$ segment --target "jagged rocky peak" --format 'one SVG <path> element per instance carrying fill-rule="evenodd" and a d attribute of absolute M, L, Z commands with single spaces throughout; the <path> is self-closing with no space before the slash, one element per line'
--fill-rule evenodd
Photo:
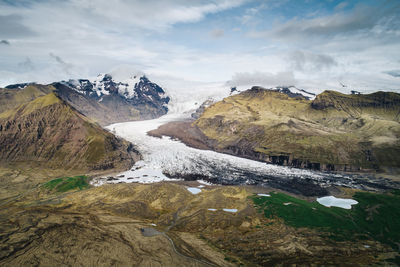
<path fill-rule="evenodd" d="M 62 81 L 63 84 L 68 86 L 80 93 L 86 95 L 98 98 L 100 101 L 104 95 L 118 95 L 128 100 L 137 101 L 141 103 L 159 101 L 166 105 L 170 99 L 162 88 L 155 83 L 152 82 L 144 75 L 133 74 L 128 77 L 116 79 L 110 74 L 99 74 L 94 80 L 80 79 L 76 80 Z"/>
<path fill-rule="evenodd" d="M 117 71 L 107 74 L 100 74 L 93 79 L 80 79 L 57 82 L 52 84 L 61 98 L 66 101 L 83 114 L 103 125 L 119 122 L 136 120 L 153 119 L 165 115 L 168 111 L 168 105 L 170 98 L 160 86 L 155 83 L 150 81 L 143 73 L 133 73 Z"/>

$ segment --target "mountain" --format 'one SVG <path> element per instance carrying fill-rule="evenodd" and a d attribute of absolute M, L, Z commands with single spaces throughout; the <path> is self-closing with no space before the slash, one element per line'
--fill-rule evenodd
<path fill-rule="evenodd" d="M 192 118 L 194 119 L 198 119 L 205 110 L 208 107 L 216 102 L 217 101 L 212 98 L 209 98 L 201 104 L 191 115 Z"/>
<path fill-rule="evenodd" d="M 85 115 L 102 125 L 106 125 L 118 122 L 127 121 L 149 119 L 160 117 L 168 112 L 168 104 L 170 99 L 161 87 L 151 81 L 145 76 L 138 76 L 134 75 L 125 79 L 118 81 L 110 74 L 97 75 L 97 78 L 91 81 L 86 79 L 63 81 L 51 84 L 56 88 L 57 94 L 65 101 Z"/>
<path fill-rule="evenodd" d="M 15 108 L 19 105 L 29 102 L 40 96 L 43 96 L 53 91 L 54 89 L 53 87 L 49 86 L 34 84 L 18 84 L 16 85 L 12 85 L 5 88 L 0 88 L 0 113 L 1 113 L 9 109 Z"/>
<path fill-rule="evenodd" d="M 309 92 L 303 89 L 300 89 L 294 86 L 280 86 L 269 90 L 271 90 L 283 93 L 293 98 L 301 98 L 307 100 L 311 100 L 315 99 L 316 95 L 316 94 Z"/>
<path fill-rule="evenodd" d="M 54 91 L 0 113 L 0 163 L 6 164 L 11 163 L 32 163 L 47 169 L 56 169 L 89 171 L 94 170 L 105 170 L 113 168 L 122 169 L 128 168 L 140 157 L 131 144 L 116 137 L 88 119 L 61 99 Z M 34 85 L 30 85 L 31 91 L 40 92 L 54 89 L 50 86 L 46 87 Z M 21 94 L 22 90 L 17 92 Z"/>
<path fill-rule="evenodd" d="M 268 90 L 283 93 L 293 98 L 299 98 L 307 100 L 311 100 L 315 99 L 316 95 L 316 94 L 307 91 L 303 89 L 300 89 L 295 86 L 279 86 L 270 88 L 266 88 L 261 86 L 254 86 L 250 89 L 257 90 Z M 232 87 L 230 92 L 230 96 L 231 95 L 242 92 L 242 91 L 238 90 L 237 87 Z"/>
<path fill-rule="evenodd" d="M 150 133 L 156 136 L 163 135 L 169 135 L 181 139 L 190 145 L 202 148 L 207 147 L 221 152 L 272 163 L 297 167 L 333 171 L 383 171 L 399 173 L 400 164 L 400 94 L 388 92 L 378 92 L 371 94 L 356 94 L 348 95 L 333 91 L 326 91 L 316 96 L 314 100 L 309 100 L 289 94 L 283 90 L 272 90 L 254 87 L 244 92 L 229 97 L 208 107 L 200 117 L 190 125 L 180 126 L 175 125 L 174 129 L 180 129 L 179 133 L 166 126 Z"/>

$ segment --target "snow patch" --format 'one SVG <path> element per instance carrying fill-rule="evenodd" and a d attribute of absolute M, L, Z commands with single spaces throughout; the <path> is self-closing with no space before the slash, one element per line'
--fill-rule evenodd
<path fill-rule="evenodd" d="M 351 206 L 359 203 L 356 200 L 350 199 L 337 198 L 333 196 L 327 196 L 325 197 L 317 198 L 317 202 L 324 206 L 329 207 L 338 207 L 346 209 L 351 209 Z"/>
<path fill-rule="evenodd" d="M 197 182 L 201 184 L 210 186 L 213 185 L 213 184 L 203 180 L 197 180 Z"/>
<path fill-rule="evenodd" d="M 193 194 L 197 194 L 201 193 L 201 189 L 192 187 L 190 187 L 186 189 Z"/>
<path fill-rule="evenodd" d="M 235 213 L 239 210 L 235 209 L 223 209 L 223 211 L 234 213 Z"/>

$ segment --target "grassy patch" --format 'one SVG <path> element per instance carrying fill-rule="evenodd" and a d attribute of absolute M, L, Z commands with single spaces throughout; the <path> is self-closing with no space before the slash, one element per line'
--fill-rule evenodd
<path fill-rule="evenodd" d="M 350 210 L 334 207 L 328 208 L 316 202 L 309 202 L 280 193 L 275 193 L 268 197 L 253 196 L 252 198 L 258 210 L 264 213 L 267 218 L 271 218 L 278 217 L 283 219 L 286 224 L 295 227 L 303 227 L 316 229 L 330 234 L 331 238 L 336 240 L 361 239 L 366 239 L 371 238 L 390 245 L 397 250 L 399 249 L 397 243 L 400 238 L 400 196 L 395 192 L 392 194 L 377 194 L 362 192 L 357 192 L 353 198 L 359 202 Z"/>
<path fill-rule="evenodd" d="M 73 177 L 64 177 L 55 179 L 48 182 L 42 185 L 46 188 L 46 189 L 59 192 L 65 192 L 70 190 L 77 189 L 81 190 L 87 188 L 89 185 L 87 181 L 88 178 L 85 176 L 75 176 Z"/>

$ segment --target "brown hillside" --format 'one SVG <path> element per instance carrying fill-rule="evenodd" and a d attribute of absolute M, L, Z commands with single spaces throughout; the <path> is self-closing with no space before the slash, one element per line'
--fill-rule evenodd
<path fill-rule="evenodd" d="M 129 168 L 133 163 L 134 159 L 138 159 L 138 153 L 134 151 L 132 145 L 117 138 L 113 135 L 90 121 L 57 97 L 53 92 L 44 96 L 39 97 L 32 101 L 0 114 L 0 162 L 34 162 L 47 168 L 70 169 L 86 171 L 87 170 L 103 170 L 113 168 Z"/>

